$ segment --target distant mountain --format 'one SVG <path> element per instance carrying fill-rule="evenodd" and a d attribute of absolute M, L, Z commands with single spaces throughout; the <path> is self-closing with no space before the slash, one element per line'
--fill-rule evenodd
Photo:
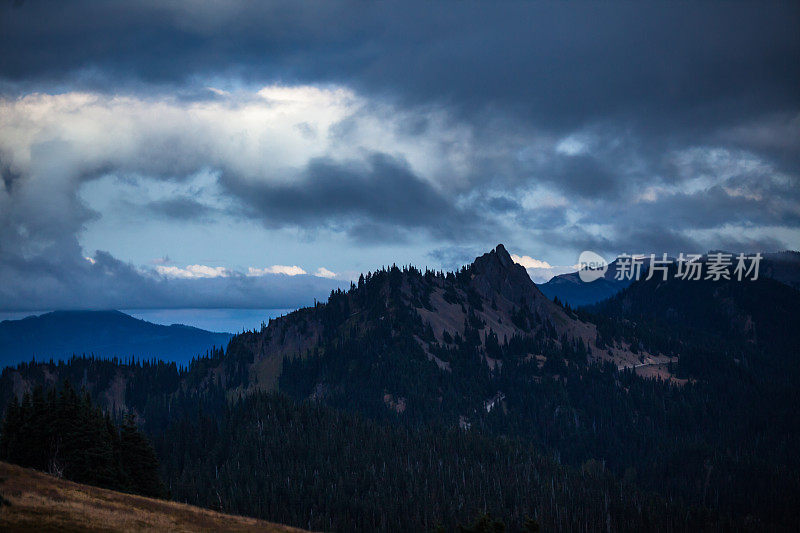
<path fill-rule="evenodd" d="M 620 280 L 615 279 L 618 263 L 618 259 L 610 263 L 607 271 L 603 277 L 591 282 L 583 282 L 579 277 L 578 272 L 574 272 L 555 276 L 545 283 L 538 286 L 542 293 L 551 299 L 557 298 L 562 302 L 568 304 L 574 308 L 593 304 L 606 299 L 618 293 L 632 283 L 630 279 Z"/>
<path fill-rule="evenodd" d="M 561 302 L 569 304 L 573 308 L 586 306 L 595 304 L 611 297 L 631 285 L 633 280 L 615 280 L 619 258 L 610 263 L 604 277 L 588 283 L 580 280 L 577 272 L 568 273 L 555 276 L 545 283 L 538 286 L 542 293 L 551 299 L 558 298 Z M 761 277 L 773 279 L 800 290 L 800 252 L 790 251 L 762 254 L 763 258 L 759 270 Z M 647 269 L 643 265 L 642 273 Z"/>
<path fill-rule="evenodd" d="M 127 358 L 131 356 L 141 359 L 157 358 L 182 364 L 188 364 L 192 357 L 203 355 L 214 346 L 224 347 L 232 336 L 228 333 L 217 333 L 183 325 L 163 326 L 144 321 L 117 311 L 56 311 L 36 316 L 32 316 L 19 320 L 7 320 L 0 323 L 0 365 L 5 366 L 28 361 L 34 358 L 40 361 L 65 359 L 74 355 L 94 355 L 100 357 L 112 357 Z"/>

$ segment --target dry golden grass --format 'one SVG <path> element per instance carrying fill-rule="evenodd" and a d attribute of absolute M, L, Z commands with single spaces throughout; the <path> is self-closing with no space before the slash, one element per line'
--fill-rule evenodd
<path fill-rule="evenodd" d="M 302 530 L 250 518 L 224 514 L 184 504 L 132 495 L 66 481 L 32 470 L 0 462 L 0 531 L 178 531 L 182 532 L 199 531 L 227 531 L 298 532 Z"/>

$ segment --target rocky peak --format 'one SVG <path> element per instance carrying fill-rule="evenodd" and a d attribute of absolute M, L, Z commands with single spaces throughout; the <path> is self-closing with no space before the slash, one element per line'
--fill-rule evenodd
<path fill-rule="evenodd" d="M 489 254 L 496 254 L 497 258 L 501 265 L 507 268 L 515 264 L 514 263 L 510 255 L 507 251 L 502 243 L 496 246 L 496 248 Z"/>
<path fill-rule="evenodd" d="M 472 266 L 473 270 L 478 270 L 487 271 L 491 270 L 498 271 L 513 269 L 517 266 L 513 261 L 510 255 L 503 244 L 498 244 L 496 248 L 476 258 Z"/>
<path fill-rule="evenodd" d="M 477 258 L 473 263 L 470 269 L 472 276 L 472 284 L 479 293 L 486 298 L 490 298 L 495 294 L 499 294 L 517 304 L 523 300 L 529 305 L 539 298 L 545 298 L 532 281 L 524 267 L 514 262 L 503 244 L 498 244 L 495 249 Z"/>

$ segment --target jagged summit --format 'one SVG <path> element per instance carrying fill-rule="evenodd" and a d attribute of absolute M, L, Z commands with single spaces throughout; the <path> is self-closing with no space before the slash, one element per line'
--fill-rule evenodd
<path fill-rule="evenodd" d="M 514 264 L 513 260 L 502 243 L 499 243 L 491 253 L 495 254 L 504 266 L 510 266 Z"/>
<path fill-rule="evenodd" d="M 476 258 L 473 264 L 476 264 L 495 261 L 503 268 L 511 268 L 516 265 L 503 244 L 502 243 L 497 245 L 494 249 Z"/>
<path fill-rule="evenodd" d="M 515 263 L 503 244 L 498 244 L 495 249 L 475 259 L 470 268 L 472 275 L 472 283 L 479 294 L 483 297 L 489 299 L 495 298 L 499 295 L 516 305 L 523 306 L 549 314 L 561 314 L 561 310 L 546 298 L 531 279 L 523 266 Z"/>

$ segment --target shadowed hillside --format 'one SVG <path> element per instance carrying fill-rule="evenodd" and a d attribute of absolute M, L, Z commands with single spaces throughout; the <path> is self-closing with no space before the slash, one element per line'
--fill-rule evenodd
<path fill-rule="evenodd" d="M 132 495 L 66 481 L 32 470 L 0 462 L 0 531 L 107 531 L 221 531 L 242 532 L 255 531 L 281 533 L 299 532 L 302 530 L 247 517 L 228 515 L 184 504 Z"/>

